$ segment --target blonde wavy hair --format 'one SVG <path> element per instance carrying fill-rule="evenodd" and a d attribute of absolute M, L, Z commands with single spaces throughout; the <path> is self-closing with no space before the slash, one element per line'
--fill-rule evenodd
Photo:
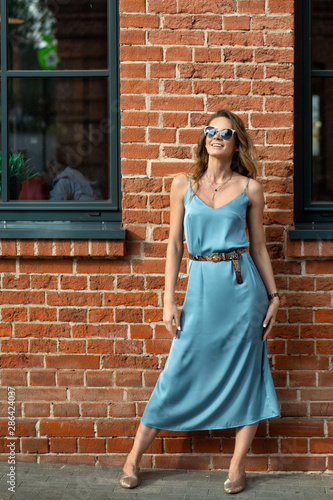
<path fill-rule="evenodd" d="M 214 113 L 205 125 L 208 126 L 214 119 L 222 117 L 228 118 L 232 122 L 232 127 L 236 132 L 235 137 L 238 150 L 234 152 L 231 165 L 231 169 L 247 177 L 256 178 L 257 174 L 257 157 L 255 148 L 252 140 L 245 128 L 243 121 L 234 113 L 226 109 L 221 109 Z M 188 172 L 181 172 L 188 176 L 190 176 L 192 180 L 198 182 L 207 169 L 209 156 L 205 147 L 206 139 L 203 129 L 199 137 L 196 152 L 196 161 L 190 168 Z M 189 200 L 194 196 L 194 192 Z"/>

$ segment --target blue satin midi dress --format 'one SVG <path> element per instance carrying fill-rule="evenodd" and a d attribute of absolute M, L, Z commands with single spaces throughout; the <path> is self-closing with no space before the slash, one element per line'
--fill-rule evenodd
<path fill-rule="evenodd" d="M 232 428 L 251 424 L 264 419 L 281 416 L 267 356 L 267 340 L 262 340 L 264 329 L 262 325 L 268 306 L 267 292 L 261 277 L 248 251 L 244 251 L 238 260 L 243 282 L 238 284 L 232 260 L 216 262 L 190 260 L 187 289 L 180 317 L 181 330 L 173 340 L 165 366 L 159 377 L 140 421 L 146 426 L 158 429 L 181 431 Z M 215 209 L 207 205 L 196 194 L 191 198 L 191 178 L 183 200 L 185 208 L 184 219 L 184 231 L 189 254 L 208 255 L 215 252 L 225 252 L 241 247 L 249 247 L 245 226 L 247 209 L 249 202 L 246 192 L 249 178 L 242 193 L 226 204 Z"/>

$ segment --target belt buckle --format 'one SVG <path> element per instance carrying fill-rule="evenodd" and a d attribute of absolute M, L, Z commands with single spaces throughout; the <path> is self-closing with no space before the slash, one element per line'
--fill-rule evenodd
<path fill-rule="evenodd" d="M 230 258 L 233 259 L 239 259 L 239 254 L 237 253 L 233 253 Z"/>
<path fill-rule="evenodd" d="M 211 254 L 211 260 L 214 262 L 218 262 L 222 260 L 222 255 L 219 253 L 215 253 Z"/>

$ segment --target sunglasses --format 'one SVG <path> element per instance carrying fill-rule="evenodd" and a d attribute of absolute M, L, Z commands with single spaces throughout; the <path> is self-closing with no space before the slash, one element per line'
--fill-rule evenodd
<path fill-rule="evenodd" d="M 221 138 L 227 141 L 230 140 L 236 131 L 232 129 L 226 128 L 219 131 L 219 133 Z M 206 126 L 204 129 L 204 135 L 207 137 L 211 138 L 215 136 L 218 131 L 219 130 L 215 127 L 211 126 Z"/>

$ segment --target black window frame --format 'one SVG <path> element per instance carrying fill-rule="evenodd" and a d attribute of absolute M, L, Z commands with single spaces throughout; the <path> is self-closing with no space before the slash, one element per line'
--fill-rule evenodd
<path fill-rule="evenodd" d="M 109 200 L 85 203 L 72 201 L 67 202 L 33 201 L 8 201 L 8 194 L 2 190 L 3 199 L 0 203 L 0 238 L 47 239 L 124 239 L 126 230 L 122 228 L 120 157 L 120 128 L 119 105 L 120 93 L 119 60 L 119 23 L 118 2 L 113 0 L 107 0 L 108 34 L 108 68 L 104 70 L 8 70 L 7 63 L 7 0 L 0 0 L 2 21 L 1 26 L 1 124 L 2 180 L 5 186 L 7 182 L 8 150 L 8 110 L 7 105 L 8 87 L 7 83 L 9 78 L 16 77 L 92 77 L 104 77 L 108 79 L 109 125 L 110 123 L 109 144 Z"/>
<path fill-rule="evenodd" d="M 311 202 L 312 156 L 312 77 L 333 77 L 333 70 L 313 70 L 311 49 L 312 39 L 311 27 L 312 9 L 312 0 L 295 0 L 295 61 L 294 92 L 294 212 L 294 228 L 288 230 L 289 239 L 333 239 L 333 202 Z"/>

